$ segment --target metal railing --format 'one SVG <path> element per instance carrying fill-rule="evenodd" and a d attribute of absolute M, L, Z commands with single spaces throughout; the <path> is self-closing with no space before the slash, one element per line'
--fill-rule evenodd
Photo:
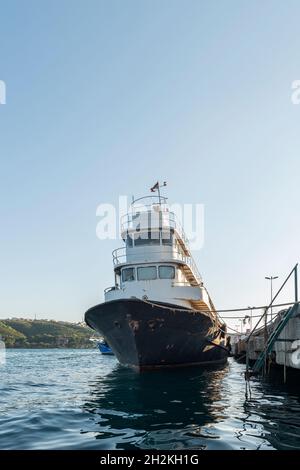
<path fill-rule="evenodd" d="M 153 210 L 157 205 L 144 206 L 140 209 L 128 213 L 122 216 L 120 221 L 121 233 L 129 231 L 145 231 L 157 229 L 162 230 L 167 230 L 174 229 L 185 244 L 188 250 L 189 241 L 179 220 L 175 213 L 170 211 L 162 206 L 158 206 L 158 210 Z"/>
<path fill-rule="evenodd" d="M 111 291 L 118 290 L 121 288 L 117 285 L 109 287 L 108 287 L 104 289 L 104 294 L 105 294 Z"/>
<path fill-rule="evenodd" d="M 193 285 L 194 286 L 191 286 L 190 282 L 186 281 L 173 281 L 172 283 L 172 287 L 200 287 L 203 285 L 202 281 L 197 284 L 197 286 Z"/>
<path fill-rule="evenodd" d="M 161 197 L 156 196 L 148 196 L 137 199 L 132 202 L 131 211 L 121 217 L 120 226 L 123 234 L 129 231 L 135 231 L 139 233 L 145 231 L 158 230 L 162 231 L 173 230 L 178 236 L 179 243 L 182 245 L 186 252 L 186 255 L 180 251 L 160 250 L 151 250 L 150 256 L 159 254 L 163 255 L 168 254 L 162 259 L 156 260 L 153 262 L 170 260 L 180 261 L 189 267 L 196 281 L 201 283 L 202 279 L 195 262 L 191 254 L 189 247 L 189 241 L 179 220 L 175 213 L 170 211 L 167 204 L 167 198 L 160 196 Z M 130 259 L 130 262 L 143 262 L 143 257 L 147 252 L 140 252 L 136 254 L 126 253 L 126 247 L 113 250 L 113 262 L 114 266 L 121 264 L 126 264 Z M 151 202 L 147 205 L 147 200 Z"/>
<path fill-rule="evenodd" d="M 162 262 L 180 261 L 183 265 L 187 265 L 190 269 L 194 276 L 197 282 L 201 283 L 202 279 L 195 262 L 192 256 L 184 255 L 181 251 L 167 250 L 161 249 L 155 250 L 151 249 L 148 254 L 147 251 L 139 249 L 139 253 L 131 253 L 127 251 L 126 247 L 123 247 L 116 249 L 112 252 L 113 260 L 114 267 L 124 264 L 130 263 L 134 263 L 153 262 L 153 263 Z M 153 259 L 148 260 L 147 255 Z M 157 256 L 157 259 L 154 258 Z"/>
<path fill-rule="evenodd" d="M 138 207 L 148 207 L 152 205 L 161 205 L 159 206 L 167 205 L 167 202 L 168 198 L 164 196 L 159 195 L 161 196 L 157 195 L 149 195 L 138 198 L 133 200 L 130 206 L 134 209 Z M 140 202 L 142 201 L 151 201 L 150 203 Z"/>
<path fill-rule="evenodd" d="M 294 315 L 296 311 L 298 311 L 299 304 L 300 303 L 296 302 L 288 309 L 284 311 L 280 319 L 274 327 L 265 345 L 263 350 L 260 354 L 255 363 L 253 368 L 253 372 L 259 372 L 262 367 L 266 362 L 266 360 L 272 349 L 275 342 L 287 324 L 290 318 Z"/>
<path fill-rule="evenodd" d="M 246 371 L 247 377 L 249 372 L 249 342 L 255 332 L 260 332 L 263 328 L 265 331 L 265 348 L 267 343 L 267 336 L 268 332 L 267 329 L 268 325 L 274 323 L 274 321 L 282 313 L 278 311 L 268 323 L 268 312 L 274 304 L 276 299 L 282 291 L 288 281 L 294 273 L 294 281 L 295 303 L 299 302 L 298 301 L 298 262 L 293 268 L 284 281 L 273 298 L 272 298 L 270 303 L 265 309 L 263 313 L 250 333 L 246 339 Z M 259 326 L 264 319 L 264 325 Z"/>

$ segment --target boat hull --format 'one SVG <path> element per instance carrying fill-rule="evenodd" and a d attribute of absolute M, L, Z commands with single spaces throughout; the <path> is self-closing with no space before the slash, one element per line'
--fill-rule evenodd
<path fill-rule="evenodd" d="M 114 355 L 113 351 L 111 349 L 108 345 L 102 343 L 98 343 L 98 348 L 101 354 L 104 355 Z"/>
<path fill-rule="evenodd" d="M 222 344 L 219 327 L 213 320 L 212 316 L 206 313 L 183 309 L 175 305 L 147 302 L 137 299 L 121 299 L 100 304 L 88 310 L 85 315 L 85 320 L 88 325 L 104 336 L 120 363 L 140 370 L 167 367 L 176 367 L 193 365 L 216 364 L 225 363 L 228 356 L 228 351 Z"/>

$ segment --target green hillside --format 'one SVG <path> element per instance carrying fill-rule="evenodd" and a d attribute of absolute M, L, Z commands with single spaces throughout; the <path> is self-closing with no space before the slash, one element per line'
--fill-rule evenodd
<path fill-rule="evenodd" d="M 94 344 L 90 340 L 91 336 L 95 336 L 95 332 L 86 326 L 64 322 L 59 322 L 46 320 L 6 319 L 0 321 L 0 336 L 8 348 L 93 348 Z"/>

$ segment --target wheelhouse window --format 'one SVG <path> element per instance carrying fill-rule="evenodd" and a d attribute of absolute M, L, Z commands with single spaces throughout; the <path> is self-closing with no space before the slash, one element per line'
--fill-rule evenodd
<path fill-rule="evenodd" d="M 156 266 L 150 266 L 146 267 L 141 267 L 137 268 L 137 277 L 139 281 L 144 280 L 153 280 L 157 279 L 157 273 Z"/>
<path fill-rule="evenodd" d="M 122 280 L 123 282 L 134 281 L 135 279 L 135 272 L 134 268 L 124 268 L 122 271 Z"/>
<path fill-rule="evenodd" d="M 149 246 L 156 245 L 160 245 L 160 243 L 159 232 L 154 232 L 148 231 L 146 232 L 140 232 L 139 234 L 135 234 L 134 241 L 134 245 L 137 246 L 144 246 L 148 245 Z"/>
<path fill-rule="evenodd" d="M 126 242 L 126 246 L 128 247 L 132 247 L 133 245 L 133 239 L 131 235 L 127 234 Z"/>
<path fill-rule="evenodd" d="M 162 231 L 161 235 L 162 239 L 162 243 L 163 245 L 172 246 L 173 240 L 173 234 L 171 230 L 166 230 L 168 231 Z"/>
<path fill-rule="evenodd" d="M 175 277 L 175 267 L 173 266 L 159 266 L 158 270 L 159 272 L 159 278 L 162 279 L 174 279 Z"/>

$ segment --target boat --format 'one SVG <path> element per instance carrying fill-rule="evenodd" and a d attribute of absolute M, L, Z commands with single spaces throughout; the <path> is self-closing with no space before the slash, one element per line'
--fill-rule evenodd
<path fill-rule="evenodd" d="M 113 351 L 112 350 L 109 346 L 107 342 L 104 340 L 97 342 L 97 344 L 98 348 L 101 353 L 101 354 L 106 355 L 114 355 Z"/>
<path fill-rule="evenodd" d="M 105 338 L 120 363 L 140 371 L 150 369 L 226 363 L 229 352 L 226 326 L 220 319 L 192 256 L 188 240 L 181 225 L 174 212 L 170 210 L 167 199 L 160 194 L 160 186 L 158 182 L 151 190 L 157 194 L 133 200 L 128 213 L 121 218 L 121 235 L 125 246 L 113 251 L 114 285 L 104 290 L 105 301 L 89 309 L 85 314 L 85 322 Z"/>

